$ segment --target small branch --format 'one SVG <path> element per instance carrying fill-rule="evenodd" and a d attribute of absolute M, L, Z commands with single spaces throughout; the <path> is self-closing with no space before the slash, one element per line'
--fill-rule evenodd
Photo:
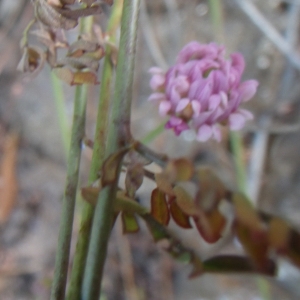
<path fill-rule="evenodd" d="M 141 0 L 141 19 L 143 20 L 143 24 L 142 29 L 144 38 L 148 47 L 153 60 L 156 65 L 163 69 L 167 69 L 168 65 L 164 57 L 161 49 L 156 39 L 155 35 L 151 26 L 150 21 L 148 14 L 147 9 L 145 2 L 145 0 Z"/>
<path fill-rule="evenodd" d="M 256 7 L 253 3 L 246 0 L 235 0 L 237 4 L 242 10 L 252 21 L 266 36 L 276 47 L 280 51 L 281 51 L 295 68 L 300 69 L 300 57 L 293 49 L 290 45 L 273 26 L 262 14 Z"/>
<path fill-rule="evenodd" d="M 145 145 L 138 141 L 134 141 L 133 145 L 133 149 L 139 153 L 144 157 L 149 160 L 154 162 L 163 168 L 164 168 L 168 160 L 168 156 L 164 154 L 159 154 L 149 148 Z"/>

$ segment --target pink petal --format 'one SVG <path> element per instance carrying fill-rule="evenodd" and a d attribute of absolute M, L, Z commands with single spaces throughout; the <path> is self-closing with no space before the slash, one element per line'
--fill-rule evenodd
<path fill-rule="evenodd" d="M 155 91 L 158 90 L 163 87 L 163 86 L 165 82 L 165 76 L 162 74 L 157 74 L 153 75 L 150 81 L 150 85 L 151 89 Z"/>
<path fill-rule="evenodd" d="M 246 120 L 244 116 L 242 114 L 238 113 L 234 113 L 229 116 L 229 126 L 231 130 L 235 131 L 239 130 L 243 128 Z"/>
<path fill-rule="evenodd" d="M 152 93 L 148 99 L 148 101 L 162 101 L 166 99 L 165 96 L 165 94 L 163 93 Z"/>
<path fill-rule="evenodd" d="M 214 139 L 219 142 L 220 142 L 222 138 L 222 134 L 221 132 L 220 125 L 219 127 L 216 123 L 216 125 L 212 126 L 213 134 L 212 134 Z"/>
<path fill-rule="evenodd" d="M 246 120 L 251 120 L 255 117 L 254 116 L 250 111 L 243 109 L 238 109 L 240 110 L 236 111 L 244 116 Z"/>
<path fill-rule="evenodd" d="M 171 108 L 171 103 L 169 101 L 165 100 L 161 102 L 159 106 L 159 111 L 160 115 L 164 116 L 167 115 L 168 111 L 169 112 Z"/>
<path fill-rule="evenodd" d="M 251 99 L 255 94 L 257 90 L 258 85 L 259 85 L 258 81 L 254 80 L 249 80 L 240 84 L 239 89 L 239 90 L 241 97 L 242 101 L 245 102 Z"/>
<path fill-rule="evenodd" d="M 151 67 L 148 72 L 152 74 L 163 74 L 164 73 L 162 69 L 158 67 Z"/>
<path fill-rule="evenodd" d="M 212 131 L 212 127 L 206 124 L 205 124 L 201 126 L 198 131 L 197 136 L 197 140 L 203 142 L 204 142 L 211 138 L 213 133 Z"/>
<path fill-rule="evenodd" d="M 190 102 L 191 101 L 187 98 L 183 98 L 185 99 L 181 99 L 176 107 L 176 111 L 177 113 L 185 109 Z"/>
<path fill-rule="evenodd" d="M 217 94 L 213 95 L 209 98 L 208 109 L 210 110 L 214 110 L 220 105 L 221 101 L 221 96 L 219 95 L 215 95 Z"/>
<path fill-rule="evenodd" d="M 178 76 L 176 79 L 175 86 L 176 84 L 176 90 L 181 94 L 187 93 L 188 89 L 189 89 L 190 85 L 188 81 L 186 76 Z"/>
<path fill-rule="evenodd" d="M 192 100 L 191 103 L 194 113 L 193 118 L 194 116 L 194 118 L 199 116 L 201 109 L 201 105 L 198 101 L 194 100 Z"/>

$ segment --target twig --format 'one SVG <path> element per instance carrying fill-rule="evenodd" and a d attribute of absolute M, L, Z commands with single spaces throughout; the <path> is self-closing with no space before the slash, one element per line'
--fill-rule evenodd
<path fill-rule="evenodd" d="M 264 170 L 265 162 L 267 155 L 267 148 L 270 132 L 267 128 L 271 129 L 273 134 L 274 128 L 271 128 L 272 118 L 271 114 L 263 117 L 259 122 L 261 126 L 261 129 L 257 131 L 254 137 L 252 145 L 252 154 L 249 162 L 248 179 L 248 187 L 247 191 L 250 198 L 256 205 L 259 198 L 260 188 Z M 299 22 L 298 21 L 300 9 L 300 6 L 296 5 L 292 5 L 290 8 L 288 21 L 286 32 L 286 40 L 289 44 L 291 48 L 295 47 L 297 40 L 297 31 Z M 283 95 L 286 95 L 289 91 L 293 82 L 294 72 L 294 68 L 289 62 L 283 76 L 283 82 L 281 92 L 280 91 L 281 97 L 278 99 L 282 99 Z M 299 125 L 296 124 L 294 129 L 299 129 Z"/>
<path fill-rule="evenodd" d="M 247 0 L 235 0 L 237 4 L 242 10 L 251 20 L 265 35 L 276 47 L 280 51 L 281 51 L 295 68 L 300 69 L 300 56 L 295 52 L 291 46 L 281 35 L 273 26 L 263 15 L 252 2 L 250 2 Z"/>
<path fill-rule="evenodd" d="M 142 28 L 144 37 L 147 45 L 148 47 L 153 60 L 156 65 L 163 69 L 167 69 L 168 65 L 162 53 L 160 46 L 159 46 L 152 28 L 150 22 L 146 7 L 145 0 L 141 0 L 141 19 L 143 20 L 143 24 Z"/>

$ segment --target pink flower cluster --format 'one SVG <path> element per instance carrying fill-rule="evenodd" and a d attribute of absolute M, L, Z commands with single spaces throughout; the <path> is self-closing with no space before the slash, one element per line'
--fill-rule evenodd
<path fill-rule="evenodd" d="M 187 129 L 192 129 L 196 130 L 197 136 L 197 140 L 204 141 L 213 138 L 220 142 L 221 134 L 220 125 L 229 125 L 231 130 L 238 130 L 242 128 L 246 121 L 253 118 L 252 112 L 240 108 L 240 104 L 249 100 L 253 97 L 256 92 L 258 85 L 257 80 L 240 81 L 244 70 L 245 64 L 243 56 L 238 53 L 233 53 L 228 60 L 225 57 L 225 47 L 212 43 L 204 45 L 194 41 L 188 44 L 180 51 L 175 65 L 166 72 L 157 67 L 153 67 L 149 70 L 152 75 L 150 83 L 153 92 L 149 98 L 150 101 L 159 102 L 159 111 L 160 115 L 170 117 L 165 127 L 173 129 L 176 135 Z"/>

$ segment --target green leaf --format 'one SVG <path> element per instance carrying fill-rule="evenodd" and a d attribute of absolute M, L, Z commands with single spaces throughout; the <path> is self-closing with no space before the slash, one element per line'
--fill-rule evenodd
<path fill-rule="evenodd" d="M 254 267 L 252 262 L 249 258 L 240 256 L 230 255 L 220 255 L 222 256 L 217 256 L 209 259 L 203 262 L 203 272 L 210 273 L 259 273 L 259 271 Z M 274 262 L 268 259 L 268 268 L 262 273 L 267 275 L 274 276 L 276 273 L 276 266 Z"/>
<path fill-rule="evenodd" d="M 123 233 L 135 233 L 139 231 L 139 225 L 136 218 L 134 214 L 126 212 L 122 212 L 121 215 L 123 227 Z"/>
<path fill-rule="evenodd" d="M 117 192 L 117 197 L 115 203 L 115 208 L 114 206 L 115 211 L 122 211 L 130 213 L 135 213 L 141 215 L 143 215 L 149 213 L 149 210 L 138 203 L 136 200 L 129 197 L 125 194 L 125 192 L 120 190 L 120 191 Z"/>
<path fill-rule="evenodd" d="M 152 191 L 151 198 L 151 215 L 160 223 L 164 225 L 168 225 L 170 219 L 170 215 L 168 206 L 165 193 L 164 193 L 157 188 Z"/>

